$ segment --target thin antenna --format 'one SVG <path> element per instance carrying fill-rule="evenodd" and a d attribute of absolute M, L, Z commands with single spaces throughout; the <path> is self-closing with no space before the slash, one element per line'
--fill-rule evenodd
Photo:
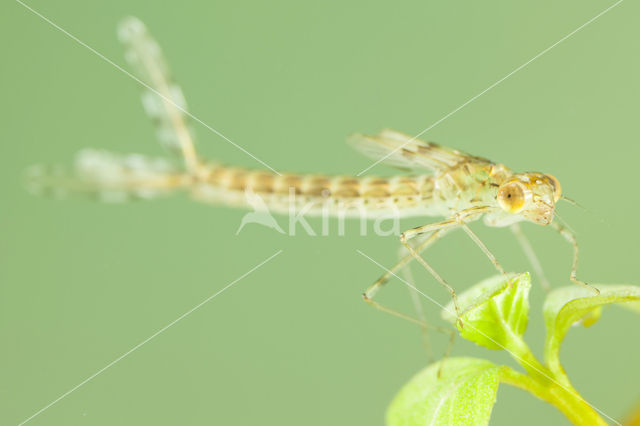
<path fill-rule="evenodd" d="M 587 208 L 576 201 L 570 198 L 563 195 L 561 196 L 561 200 L 563 200 L 574 206 L 575 206 L 581 209 L 586 212 L 593 214 L 594 214 L 591 210 L 587 209 Z"/>
<path fill-rule="evenodd" d="M 563 195 L 562 194 L 561 199 L 562 200 L 563 200 L 574 206 L 579 208 L 595 217 L 599 222 L 608 226 L 609 225 L 607 222 L 603 217 L 589 209 L 585 207 L 576 201 L 570 198 Z"/>

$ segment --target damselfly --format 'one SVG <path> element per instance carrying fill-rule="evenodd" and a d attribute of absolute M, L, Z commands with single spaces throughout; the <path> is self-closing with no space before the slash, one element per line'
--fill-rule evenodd
<path fill-rule="evenodd" d="M 571 231 L 554 221 L 556 203 L 562 198 L 561 186 L 556 178 L 548 174 L 533 172 L 515 173 L 503 165 L 389 130 L 384 131 L 375 136 L 354 135 L 348 141 L 366 155 L 380 162 L 415 171 L 415 175 L 400 175 L 388 178 L 371 177 L 282 174 L 272 171 L 254 171 L 202 160 L 196 153 L 194 138 L 188 123 L 189 113 L 181 90 L 172 80 L 160 48 L 148 33 L 144 25 L 135 18 L 126 18 L 119 29 L 119 37 L 126 47 L 126 59 L 135 70 L 145 90 L 142 96 L 143 106 L 156 125 L 158 137 L 169 149 L 177 152 L 185 165 L 179 167 L 164 159 L 153 159 L 138 155 L 120 155 L 90 150 L 82 151 L 77 157 L 75 174 L 60 173 L 53 169 L 36 168 L 32 172 L 30 181 L 36 189 L 56 192 L 69 191 L 94 195 L 106 200 L 122 200 L 130 198 L 149 198 L 181 189 L 190 192 L 196 199 L 247 207 L 247 193 L 258 195 L 271 211 L 288 213 L 293 195 L 296 203 L 306 204 L 308 214 L 365 215 L 369 217 L 395 212 L 400 216 L 445 217 L 442 221 L 407 230 L 401 234 L 400 240 L 409 253 L 365 291 L 364 297 L 367 302 L 380 309 L 425 325 L 421 321 L 392 310 L 372 301 L 373 297 L 390 276 L 415 257 L 451 295 L 455 308 L 459 312 L 455 291 L 420 254 L 427 247 L 453 229 L 462 228 L 487 256 L 501 274 L 504 270 L 493 254 L 467 225 L 483 217 L 485 225 L 496 227 L 512 226 L 535 265 L 539 265 L 528 243 L 517 227 L 517 222 L 526 221 L 553 227 L 573 245 L 574 253 L 570 277 L 572 281 L 598 291 L 576 278 L 578 246 Z"/>

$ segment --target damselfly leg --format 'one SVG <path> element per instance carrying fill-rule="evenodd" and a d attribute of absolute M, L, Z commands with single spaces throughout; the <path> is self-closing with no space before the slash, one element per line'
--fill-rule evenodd
<path fill-rule="evenodd" d="M 551 287 L 538 258 L 534 251 L 532 246 L 525 234 L 524 235 L 518 223 L 510 225 L 510 229 L 517 239 L 529 261 L 539 278 L 544 291 L 549 292 Z"/>
<path fill-rule="evenodd" d="M 577 270 L 579 250 L 576 237 L 569 229 L 556 222 L 552 222 L 551 226 L 572 245 L 573 249 L 573 259 L 572 266 L 570 274 L 570 280 L 573 282 L 591 290 L 598 296 L 601 292 L 596 288 L 585 282 L 578 279 L 577 276 Z"/>
<path fill-rule="evenodd" d="M 406 266 L 409 261 L 416 257 L 412 254 L 408 254 L 403 257 L 393 266 L 389 269 L 363 293 L 363 299 L 370 305 L 377 309 L 407 320 L 419 325 L 425 329 L 432 326 L 421 318 L 416 318 L 405 314 L 381 304 L 373 300 L 378 291 L 386 284 L 391 277 L 396 277 L 401 279 L 397 274 L 400 270 Z M 415 248 L 410 250 L 417 250 L 418 253 L 423 251 L 432 244 L 436 242 L 443 235 L 444 231 L 434 232 L 426 237 L 426 239 Z"/>

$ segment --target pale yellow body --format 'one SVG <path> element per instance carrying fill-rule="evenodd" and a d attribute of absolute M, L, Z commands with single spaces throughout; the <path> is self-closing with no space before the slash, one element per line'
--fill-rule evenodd
<path fill-rule="evenodd" d="M 65 191 L 93 195 L 107 201 L 120 201 L 132 198 L 149 198 L 179 190 L 189 192 L 196 200 L 242 207 L 255 207 L 256 196 L 264 207 L 273 212 L 289 213 L 304 209 L 305 214 L 368 218 L 391 214 L 398 217 L 415 216 L 438 216 L 445 219 L 402 232 L 400 240 L 410 253 L 370 287 L 364 294 L 365 300 L 383 310 L 425 325 L 420 321 L 381 306 L 370 299 L 393 273 L 415 257 L 451 294 L 457 311 L 456 293 L 418 253 L 452 229 L 462 228 L 483 251 L 500 272 L 504 271 L 492 253 L 466 225 L 483 216 L 486 224 L 492 226 L 509 226 L 521 221 L 553 226 L 574 246 L 574 258 L 570 279 L 588 287 L 576 278 L 577 258 L 577 242 L 568 230 L 554 222 L 555 204 L 561 197 L 560 183 L 553 176 L 536 172 L 515 173 L 502 165 L 429 142 L 421 141 L 401 133 L 387 130 L 375 136 L 354 135 L 349 142 L 377 163 L 381 162 L 417 173 L 392 177 L 330 176 L 291 174 L 281 174 L 275 171 L 253 171 L 204 161 L 197 156 L 193 136 L 188 124 L 189 115 L 181 89 L 171 80 L 160 48 L 141 22 L 134 18 L 127 18 L 119 28 L 119 37 L 126 47 L 126 57 L 139 76 L 138 81 L 145 89 L 142 98 L 144 108 L 156 125 L 159 140 L 182 159 L 183 167 L 177 167 L 174 162 L 137 155 L 118 155 L 103 151 L 85 150 L 79 154 L 74 175 L 62 174 L 58 168 L 32 170 L 30 183 L 35 190 L 48 190 L 58 195 Z M 426 235 L 424 242 L 416 247 L 408 242 L 419 235 Z M 538 265 L 534 255 L 530 254 L 533 264 Z"/>

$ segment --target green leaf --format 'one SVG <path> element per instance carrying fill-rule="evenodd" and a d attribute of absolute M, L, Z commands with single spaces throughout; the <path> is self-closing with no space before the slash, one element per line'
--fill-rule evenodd
<path fill-rule="evenodd" d="M 585 326 L 590 326 L 600 318 L 602 307 L 609 304 L 620 303 L 631 309 L 637 309 L 640 304 L 640 287 L 625 285 L 594 285 L 601 291 L 598 296 L 590 289 L 574 285 L 567 287 L 559 288 L 551 292 L 546 298 L 543 309 L 547 332 L 545 347 L 545 358 L 551 370 L 557 374 L 564 374 L 559 364 L 559 348 L 570 327 L 575 324 L 581 324 Z"/>
<path fill-rule="evenodd" d="M 412 378 L 395 397 L 387 412 L 387 426 L 455 425 L 487 425 L 495 402 L 499 381 L 499 367 L 486 360 L 471 358 L 449 358 L 430 365 Z"/>
<path fill-rule="evenodd" d="M 505 348 L 520 354 L 524 349 L 524 343 L 521 338 L 526 329 L 528 321 L 529 305 L 528 296 L 531 285 L 529 273 L 519 274 L 509 274 L 509 281 L 502 275 L 495 276 L 479 283 L 463 293 L 457 298 L 461 310 L 460 321 L 456 318 L 453 302 L 449 303 L 442 313 L 444 319 L 456 324 L 461 336 L 487 348 L 496 350 Z"/>

